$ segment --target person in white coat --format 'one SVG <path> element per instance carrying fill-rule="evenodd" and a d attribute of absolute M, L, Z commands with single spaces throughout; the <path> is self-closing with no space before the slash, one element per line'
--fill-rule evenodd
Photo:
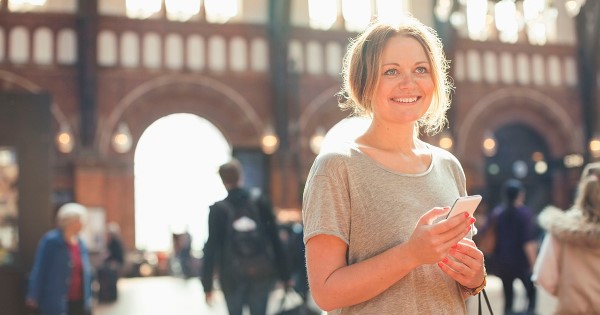
<path fill-rule="evenodd" d="M 532 280 L 539 286 L 558 299 L 556 314 L 600 314 L 600 179 L 597 174 L 584 172 L 584 176 L 580 182 L 576 199 L 573 207 L 566 211 L 550 206 L 544 209 L 539 217 L 540 225 L 548 231 L 542 244 L 534 269 Z"/>

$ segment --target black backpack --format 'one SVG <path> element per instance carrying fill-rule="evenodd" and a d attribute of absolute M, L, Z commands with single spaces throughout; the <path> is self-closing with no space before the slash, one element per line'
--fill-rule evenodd
<path fill-rule="evenodd" d="M 217 202 L 226 213 L 227 220 L 225 238 L 223 252 L 225 262 L 228 266 L 227 271 L 234 278 L 240 280 L 257 280 L 271 278 L 276 274 L 274 264 L 274 254 L 272 241 L 266 232 L 266 228 L 264 225 L 257 207 L 256 202 L 253 198 L 249 198 L 241 207 L 236 207 L 227 200 Z M 248 229 L 253 224 L 254 228 Z"/>

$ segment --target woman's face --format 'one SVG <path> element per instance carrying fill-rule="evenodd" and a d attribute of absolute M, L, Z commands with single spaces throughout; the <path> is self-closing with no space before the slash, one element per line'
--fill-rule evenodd
<path fill-rule="evenodd" d="M 378 69 L 379 80 L 373 100 L 373 106 L 374 118 L 397 124 L 412 124 L 420 118 L 430 106 L 435 88 L 431 66 L 424 48 L 417 40 L 409 36 L 398 35 L 389 39 L 382 52 L 380 69 Z"/>
<path fill-rule="evenodd" d="M 74 234 L 78 234 L 81 231 L 83 227 L 83 223 L 81 219 L 79 218 L 71 218 L 73 219 L 69 219 L 66 223 L 64 229 L 69 231 Z"/>

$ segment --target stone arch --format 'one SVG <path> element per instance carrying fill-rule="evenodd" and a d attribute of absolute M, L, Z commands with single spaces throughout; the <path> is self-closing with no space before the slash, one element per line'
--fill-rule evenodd
<path fill-rule="evenodd" d="M 10 72 L 2 70 L 0 70 L 0 81 L 6 81 L 10 85 L 14 85 L 28 92 L 33 93 L 41 93 L 43 90 L 43 88 L 28 79 Z M 52 102 L 51 107 L 51 113 L 53 117 L 59 125 L 67 126 L 69 130 L 74 131 L 73 124 L 70 123 L 66 116 L 55 102 Z"/>
<path fill-rule="evenodd" d="M 347 115 L 338 106 L 338 101 L 336 95 L 340 89 L 338 85 L 328 88 L 323 91 L 310 101 L 301 113 L 299 119 L 299 127 L 304 133 L 308 132 L 310 135 L 319 126 L 330 128 L 336 124 L 341 119 Z"/>
<path fill-rule="evenodd" d="M 239 93 L 232 88 L 216 80 L 201 76 L 177 76 L 173 75 L 160 77 L 142 84 L 123 97 L 105 121 L 98 129 L 99 149 L 100 154 L 104 156 L 108 155 L 110 151 L 110 139 L 119 122 L 124 121 L 128 124 L 132 134 L 134 147 L 144 130 L 157 119 L 173 113 L 188 113 L 200 116 L 208 120 L 218 128 L 231 145 L 259 146 L 263 127 L 263 122 L 251 104 Z"/>
<path fill-rule="evenodd" d="M 301 146 L 303 154 L 302 176 L 308 175 L 308 170 L 314 159 L 314 155 L 310 149 L 310 141 L 317 128 L 322 127 L 328 130 L 342 119 L 348 116 L 351 112 L 343 112 L 338 106 L 338 101 L 336 94 L 339 90 L 339 85 L 335 85 L 324 90 L 311 100 L 308 103 L 303 109 L 300 115 L 298 123 L 299 129 L 301 133 Z"/>
<path fill-rule="evenodd" d="M 572 141 L 576 128 L 573 120 L 562 106 L 551 98 L 536 90 L 525 88 L 506 88 L 491 93 L 475 104 L 468 112 L 465 117 L 458 122 L 456 137 L 458 141 L 456 154 L 460 157 L 467 157 L 467 152 L 478 152 L 485 131 L 492 131 L 510 122 L 519 122 L 531 128 L 540 134 L 548 144 L 551 153 L 555 158 L 568 153 L 567 150 L 580 151 L 580 146 Z M 571 147 L 566 147 L 563 143 L 571 143 Z M 546 128 L 552 125 L 556 128 Z"/>

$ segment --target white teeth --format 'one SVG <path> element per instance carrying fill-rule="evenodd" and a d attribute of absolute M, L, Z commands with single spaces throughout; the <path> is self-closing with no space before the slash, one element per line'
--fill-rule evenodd
<path fill-rule="evenodd" d="M 396 102 L 407 103 L 416 102 L 418 98 L 417 97 L 414 97 L 410 98 L 393 98 L 392 100 Z"/>

